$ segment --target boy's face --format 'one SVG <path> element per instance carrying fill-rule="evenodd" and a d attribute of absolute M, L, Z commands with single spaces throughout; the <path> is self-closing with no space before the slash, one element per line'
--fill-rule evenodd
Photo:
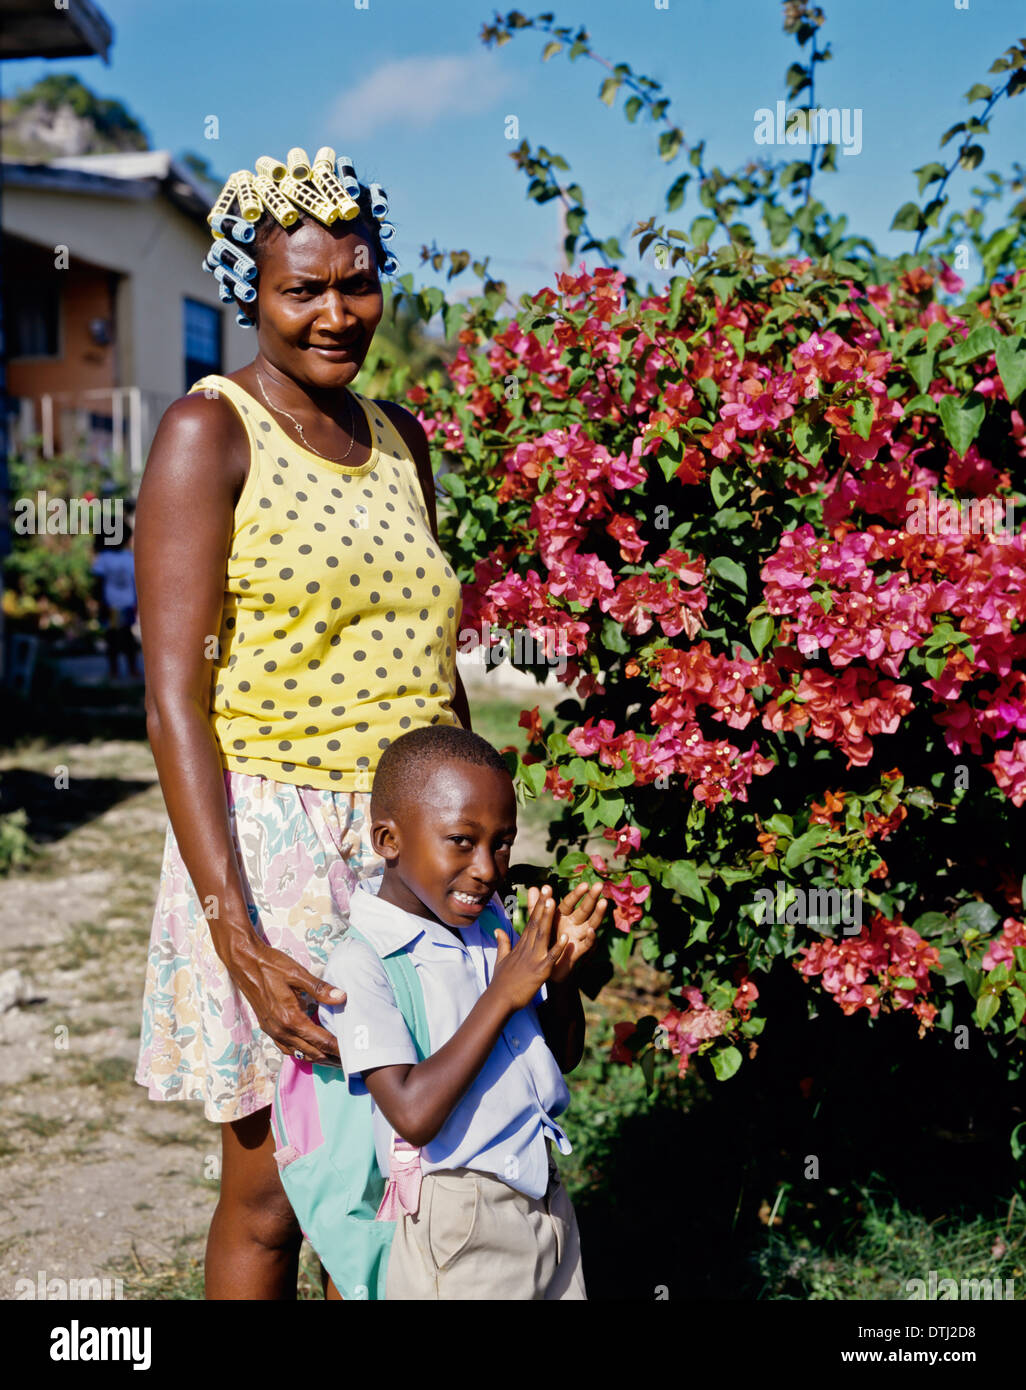
<path fill-rule="evenodd" d="M 401 817 L 376 819 L 371 829 L 374 847 L 387 863 L 379 897 L 414 915 L 429 917 L 453 929 L 469 927 L 506 878 L 512 845 L 516 834 L 516 801 L 511 777 L 486 766 L 456 762 L 437 763 L 419 794 L 403 807 Z"/>

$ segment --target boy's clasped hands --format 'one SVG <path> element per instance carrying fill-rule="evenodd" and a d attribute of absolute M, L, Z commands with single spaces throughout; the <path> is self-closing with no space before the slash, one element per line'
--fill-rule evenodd
<path fill-rule="evenodd" d="M 504 993 L 515 1008 L 524 1008 L 533 1001 L 542 983 L 561 984 L 567 981 L 581 960 L 595 948 L 596 930 L 606 912 L 607 900 L 601 897 L 601 884 L 582 884 L 573 889 L 557 904 L 548 885 L 528 890 L 529 921 L 516 945 L 512 947 L 507 933 L 496 929 L 497 952 L 491 987 Z"/>

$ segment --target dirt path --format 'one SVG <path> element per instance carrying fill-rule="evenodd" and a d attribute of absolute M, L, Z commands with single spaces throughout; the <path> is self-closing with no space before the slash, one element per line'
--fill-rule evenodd
<path fill-rule="evenodd" d="M 28 1000 L 0 1015 L 0 1091 L 5 1119 L 0 1144 L 0 1297 L 28 1296 L 23 1280 L 122 1278 L 125 1298 L 152 1297 L 157 1282 L 194 1281 L 216 1192 L 218 1133 L 195 1104 L 154 1104 L 133 1080 L 145 959 L 162 852 L 165 810 L 147 744 L 120 741 L 25 748 L 0 758 L 5 783 L 18 779 L 49 793 L 52 806 L 65 796 L 73 819 L 98 802 L 109 809 L 80 823 L 49 845 L 31 871 L 0 879 L 0 954 L 4 970 L 18 968 L 28 984 Z M 55 791 L 52 782 L 67 768 L 67 790 Z"/>

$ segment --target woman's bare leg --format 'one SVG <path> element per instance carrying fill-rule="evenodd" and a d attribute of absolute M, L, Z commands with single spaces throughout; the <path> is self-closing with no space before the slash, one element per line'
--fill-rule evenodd
<path fill-rule="evenodd" d="M 206 1300 L 295 1300 L 302 1233 L 290 1207 L 279 1178 L 270 1126 L 270 1106 L 244 1119 L 222 1125 L 222 1158 L 220 1198 L 211 1224 L 206 1247 Z"/>

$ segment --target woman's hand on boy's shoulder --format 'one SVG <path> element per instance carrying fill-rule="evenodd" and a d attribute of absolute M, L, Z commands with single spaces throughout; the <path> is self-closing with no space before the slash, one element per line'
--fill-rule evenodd
<path fill-rule="evenodd" d="M 553 940 L 566 936 L 568 944 L 551 972 L 550 981 L 556 984 L 566 981 L 581 960 L 594 949 L 597 941 L 597 929 L 605 913 L 608 902 L 601 894 L 601 884 L 580 883 L 559 902 L 552 929 Z M 532 912 L 539 898 L 539 889 L 531 887 L 528 891 L 528 909 Z"/>

